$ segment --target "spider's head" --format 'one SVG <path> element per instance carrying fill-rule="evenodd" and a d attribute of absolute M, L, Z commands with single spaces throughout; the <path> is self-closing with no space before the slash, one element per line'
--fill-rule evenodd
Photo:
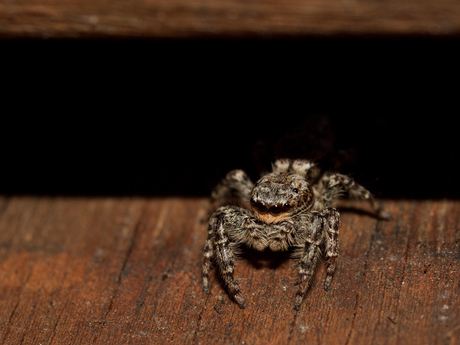
<path fill-rule="evenodd" d="M 278 173 L 270 173 L 259 180 L 254 186 L 252 191 L 250 200 L 252 209 L 257 218 L 262 221 L 269 224 L 281 222 L 290 218 L 296 214 L 302 211 L 308 210 L 311 206 L 313 202 L 313 193 L 310 186 L 302 176 L 296 174 Z"/>

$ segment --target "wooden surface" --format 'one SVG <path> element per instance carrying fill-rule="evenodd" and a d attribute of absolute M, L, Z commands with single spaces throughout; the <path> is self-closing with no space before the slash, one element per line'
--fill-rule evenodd
<path fill-rule="evenodd" d="M 268 1 L 252 0 L 243 1 L 235 0 L 220 1 L 212 0 L 191 1 L 179 0 L 136 0 L 132 1 L 118 0 L 50 0 L 38 2 L 33 0 L 0 0 L 0 37 L 68 38 L 73 37 L 218 37 L 265 37 L 315 35 L 351 35 L 360 34 L 383 35 L 460 35 L 460 3 L 455 0 L 404 0 L 373 1 L 363 0 L 331 0 L 327 1 L 313 0 Z"/>
<path fill-rule="evenodd" d="M 316 279 L 300 311 L 293 311 L 294 280 L 290 261 L 278 259 L 274 264 L 265 256 L 243 256 L 236 271 L 249 304 L 245 311 L 235 306 L 213 277 L 211 293 L 207 295 L 201 290 L 200 253 L 205 234 L 207 199 L 170 197 L 165 198 L 43 197 L 14 196 L 0 198 L 0 344 L 268 344 L 323 344 L 460 344 L 459 285 L 460 202 L 447 200 L 431 201 L 396 200 L 384 202 L 395 220 L 381 223 L 367 214 L 365 205 L 347 202 L 342 205 L 343 227 L 341 235 L 341 254 L 332 292 L 323 291 L 324 265 L 320 265 Z"/>

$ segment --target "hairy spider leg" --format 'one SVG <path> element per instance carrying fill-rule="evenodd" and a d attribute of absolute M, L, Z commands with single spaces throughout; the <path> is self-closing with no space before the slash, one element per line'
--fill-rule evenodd
<path fill-rule="evenodd" d="M 326 246 L 325 255 L 327 262 L 327 273 L 324 288 L 328 292 L 330 289 L 331 283 L 336 269 L 336 265 L 335 261 L 338 254 L 338 238 L 341 226 L 341 221 L 340 214 L 335 208 L 326 209 L 325 215 L 326 235 Z"/>
<path fill-rule="evenodd" d="M 202 275 L 202 283 L 204 291 L 209 292 L 209 281 L 211 266 L 211 261 L 213 257 L 214 253 L 213 242 L 213 225 L 210 221 L 208 225 L 207 238 L 203 248 L 203 252 Z"/>
<path fill-rule="evenodd" d="M 286 173 L 293 173 L 301 176 L 305 178 L 308 182 L 312 176 L 311 176 L 316 169 L 316 165 L 312 161 L 304 159 L 297 159 L 293 160 L 284 158 L 285 159 L 279 159 L 275 161 L 272 165 L 273 172 Z"/>
<path fill-rule="evenodd" d="M 305 244 L 301 250 L 301 254 L 299 264 L 299 285 L 298 290 L 295 296 L 294 310 L 299 310 L 302 302 L 311 283 L 317 264 L 320 253 L 320 247 L 323 240 L 322 234 L 323 236 L 324 217 L 318 212 L 312 212 L 312 220 L 309 231 L 305 231 L 308 235 L 306 239 Z"/>
<path fill-rule="evenodd" d="M 246 304 L 246 299 L 242 296 L 239 285 L 234 278 L 235 262 L 235 256 L 231 241 L 228 235 L 227 228 L 229 226 L 235 226 L 235 224 L 231 224 L 226 220 L 228 207 L 222 207 L 215 212 L 210 220 L 208 230 L 208 238 L 205 244 L 204 249 L 203 278 L 203 288 L 207 291 L 209 287 L 210 261 L 212 256 L 212 241 L 215 245 L 214 249 L 216 262 L 220 275 L 226 286 L 229 294 L 238 304 L 240 307 L 244 308 Z M 236 207 L 230 211 L 237 212 L 239 211 Z"/>
<path fill-rule="evenodd" d="M 383 209 L 375 200 L 371 192 L 361 185 L 355 182 L 354 179 L 346 175 L 335 173 L 337 174 L 324 174 L 317 185 L 318 191 L 318 201 L 322 204 L 321 208 L 326 208 L 332 206 L 333 201 L 339 198 L 342 193 L 347 193 L 350 198 L 368 201 L 376 215 L 380 219 L 388 220 L 391 219 L 391 215 L 383 210 Z"/>
<path fill-rule="evenodd" d="M 228 202 L 229 200 L 233 200 L 238 203 L 245 204 L 249 202 L 250 195 L 253 187 L 253 183 L 250 179 L 248 175 L 242 170 L 237 169 L 229 172 L 225 176 L 212 192 L 211 196 L 213 203 L 217 204 L 223 202 Z"/>

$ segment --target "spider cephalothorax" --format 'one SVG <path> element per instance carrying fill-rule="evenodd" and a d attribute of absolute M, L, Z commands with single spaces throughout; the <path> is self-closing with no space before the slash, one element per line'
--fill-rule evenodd
<path fill-rule="evenodd" d="M 235 261 L 235 252 L 240 244 L 244 244 L 257 250 L 285 251 L 291 249 L 299 264 L 299 288 L 296 295 L 294 308 L 298 310 L 305 295 L 316 267 L 320 254 L 324 255 L 328 263 L 325 289 L 329 290 L 333 275 L 336 267 L 335 260 L 338 254 L 338 236 L 340 228 L 340 215 L 336 209 L 332 207 L 334 201 L 343 193 L 369 201 L 379 218 L 386 219 L 390 217 L 377 206 L 370 192 L 346 175 L 325 172 L 322 176 L 310 161 L 282 159 L 273 163 L 273 172 L 262 176 L 254 185 L 243 170 L 230 171 L 213 192 L 212 200 L 223 205 L 218 207 L 209 220 L 208 235 L 204 246 L 203 275 L 203 288 L 208 291 L 211 260 L 214 261 L 230 295 L 241 307 L 245 307 L 246 302 L 234 277 Z"/>
<path fill-rule="evenodd" d="M 255 185 L 252 190 L 250 200 L 252 210 L 255 216 L 261 221 L 268 224 L 275 224 L 291 218 L 298 213 L 309 209 L 313 201 L 313 193 L 310 186 L 304 178 L 296 174 L 290 174 L 283 172 L 273 172 L 261 178 Z"/>

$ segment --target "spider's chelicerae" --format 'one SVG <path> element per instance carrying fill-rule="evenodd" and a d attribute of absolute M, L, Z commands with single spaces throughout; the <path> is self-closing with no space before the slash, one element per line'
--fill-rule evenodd
<path fill-rule="evenodd" d="M 269 250 L 274 251 L 284 251 L 291 249 L 298 262 L 299 284 L 293 307 L 298 311 L 314 273 L 321 253 L 327 261 L 327 272 L 324 289 L 329 291 L 336 266 L 336 258 L 338 254 L 338 238 L 341 222 L 339 213 L 333 206 L 333 202 L 344 192 L 350 196 L 369 201 L 378 218 L 389 219 L 389 215 L 378 206 L 370 192 L 346 175 L 327 172 L 322 175 L 312 162 L 305 160 L 279 159 L 273 165 L 273 172 L 266 174 L 254 184 L 243 170 L 231 170 L 212 192 L 213 201 L 224 205 L 217 208 L 209 220 L 208 233 L 204 248 L 202 269 L 204 290 L 208 292 L 211 263 L 213 259 L 217 268 L 231 298 L 235 300 L 243 309 L 247 303 L 234 276 L 236 252 L 240 244 L 244 244 L 259 251 Z"/>

